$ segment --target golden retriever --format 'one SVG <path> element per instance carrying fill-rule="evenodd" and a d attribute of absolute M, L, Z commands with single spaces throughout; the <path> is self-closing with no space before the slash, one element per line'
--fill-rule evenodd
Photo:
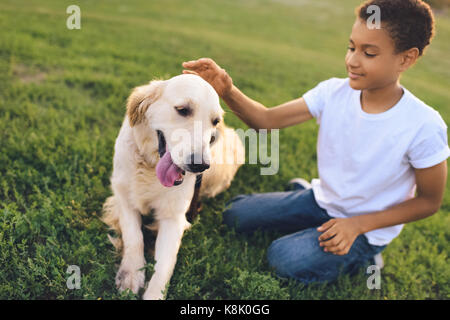
<path fill-rule="evenodd" d="M 191 226 L 185 216 L 194 194 L 194 188 L 198 174 L 202 174 L 200 196 L 212 197 L 228 188 L 238 169 L 245 161 L 245 150 L 240 138 L 234 130 L 225 126 L 223 118 L 224 112 L 220 105 L 218 95 L 210 84 L 197 75 L 183 74 L 167 80 L 153 80 L 148 84 L 135 88 L 128 99 L 126 115 L 116 141 L 111 180 L 113 195 L 106 200 L 103 206 L 103 221 L 111 227 L 120 237 L 110 239 L 115 247 L 122 252 L 122 261 L 116 276 L 116 285 L 121 290 L 130 289 L 136 294 L 145 282 L 145 263 L 141 215 L 153 212 L 155 222 L 152 227 L 157 233 L 155 248 L 155 260 L 154 273 L 143 295 L 143 299 L 164 299 L 165 289 L 172 275 L 183 232 Z"/>

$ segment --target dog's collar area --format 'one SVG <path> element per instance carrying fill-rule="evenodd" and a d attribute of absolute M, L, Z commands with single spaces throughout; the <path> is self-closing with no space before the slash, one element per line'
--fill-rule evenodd
<path fill-rule="evenodd" d="M 200 188 L 202 180 L 202 175 L 203 175 L 202 173 L 196 176 L 195 188 Z"/>

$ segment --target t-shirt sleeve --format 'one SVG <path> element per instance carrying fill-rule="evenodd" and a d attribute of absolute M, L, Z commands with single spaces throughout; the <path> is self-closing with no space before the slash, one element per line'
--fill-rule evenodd
<path fill-rule="evenodd" d="M 304 94 L 303 93 L 303 98 L 307 105 L 310 112 L 316 120 L 317 123 L 320 124 L 321 115 L 326 103 L 328 96 L 330 92 L 329 87 L 332 79 L 328 79 L 319 83 L 317 86 L 311 89 Z"/>
<path fill-rule="evenodd" d="M 447 126 L 437 111 L 435 111 L 437 115 L 433 119 L 426 121 L 413 140 L 408 151 L 408 158 L 410 163 L 413 167 L 418 169 L 432 167 L 447 159 L 450 155 L 450 150 L 448 146 L 447 131 Z"/>

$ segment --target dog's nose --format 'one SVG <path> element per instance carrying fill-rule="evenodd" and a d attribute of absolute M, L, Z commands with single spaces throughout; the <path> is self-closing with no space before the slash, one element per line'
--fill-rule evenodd
<path fill-rule="evenodd" d="M 204 160 L 201 156 L 197 155 L 198 158 L 201 158 L 201 163 L 195 163 L 195 154 L 192 154 L 190 158 L 190 161 L 188 165 L 187 166 L 188 170 L 194 173 L 197 173 L 202 172 L 209 168 L 210 166 L 210 164 L 204 161 Z"/>

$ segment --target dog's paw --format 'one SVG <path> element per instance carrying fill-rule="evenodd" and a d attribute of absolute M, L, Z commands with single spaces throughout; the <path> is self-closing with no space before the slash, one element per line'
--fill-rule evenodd
<path fill-rule="evenodd" d="M 130 263 L 123 260 L 115 278 L 116 287 L 121 291 L 129 289 L 135 294 L 137 294 L 140 288 L 144 287 L 145 281 L 145 271 L 141 269 L 143 268 L 145 263 L 139 264 L 134 263 Z"/>
<path fill-rule="evenodd" d="M 149 286 L 145 292 L 142 298 L 144 299 L 142 300 L 163 300 L 164 298 L 164 294 L 163 289 Z"/>

